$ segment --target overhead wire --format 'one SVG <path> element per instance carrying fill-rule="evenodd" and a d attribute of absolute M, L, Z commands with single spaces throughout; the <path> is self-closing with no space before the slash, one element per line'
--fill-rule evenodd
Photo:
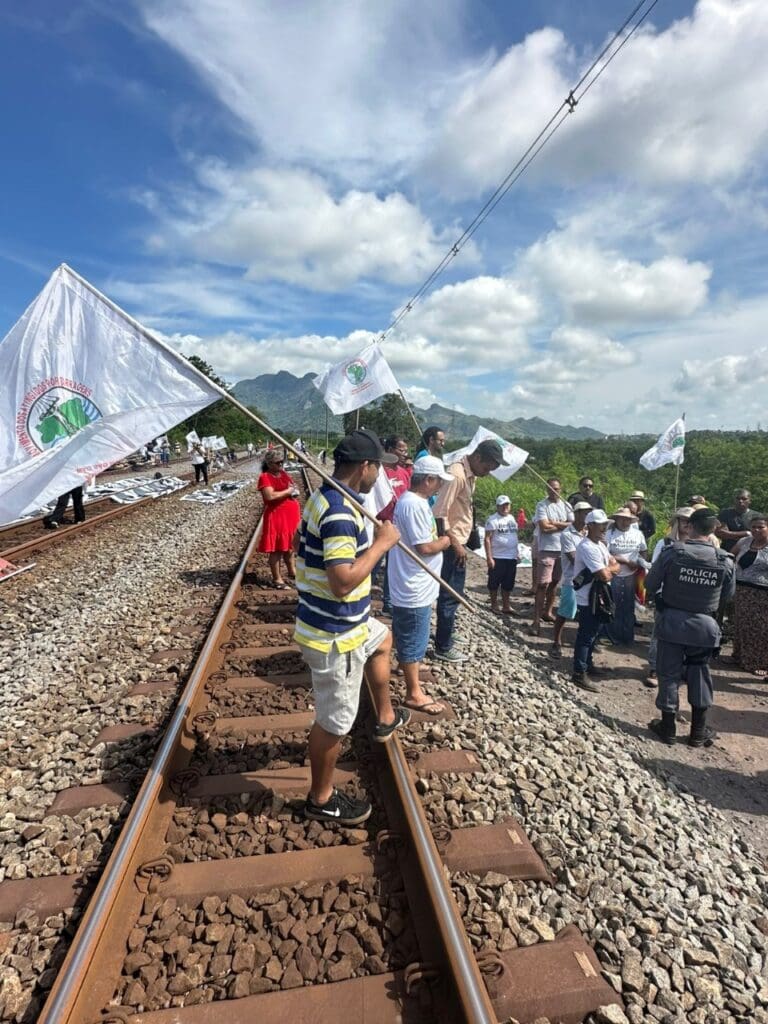
<path fill-rule="evenodd" d="M 379 334 L 377 341 L 382 342 L 404 319 L 463 248 L 565 121 L 576 109 L 577 105 L 643 23 L 660 0 L 653 0 L 592 78 L 590 77 L 603 59 L 611 50 L 638 13 L 646 6 L 649 0 L 640 0 L 635 6 L 565 98 L 459 237 L 455 241 L 418 289 L 400 309 L 386 328 Z"/>

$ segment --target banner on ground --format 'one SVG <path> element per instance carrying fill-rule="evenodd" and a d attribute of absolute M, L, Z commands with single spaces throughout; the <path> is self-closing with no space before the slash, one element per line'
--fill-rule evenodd
<path fill-rule="evenodd" d="M 0 426 L 0 522 L 8 522 L 81 484 L 158 435 L 221 397 L 221 393 L 184 359 L 155 338 L 63 263 L 53 274 L 44 288 L 0 344 Z"/>
<path fill-rule="evenodd" d="M 684 461 L 685 435 L 685 416 L 683 415 L 667 428 L 665 432 L 660 435 L 656 443 L 639 458 L 639 464 L 648 470 L 655 470 L 666 464 L 682 465 Z"/>
<path fill-rule="evenodd" d="M 505 458 L 509 465 L 499 467 L 490 474 L 501 482 L 506 481 L 524 465 L 528 457 L 529 453 L 485 428 L 480 426 L 467 446 L 444 455 L 444 463 L 448 465 L 473 452 L 483 440 L 495 440 L 501 445 Z"/>
<path fill-rule="evenodd" d="M 313 384 L 322 394 L 325 402 L 334 414 L 339 415 L 353 411 L 377 399 L 385 394 L 399 392 L 399 386 L 378 344 L 374 342 L 365 348 L 351 360 L 347 359 L 332 366 L 313 380 Z"/>

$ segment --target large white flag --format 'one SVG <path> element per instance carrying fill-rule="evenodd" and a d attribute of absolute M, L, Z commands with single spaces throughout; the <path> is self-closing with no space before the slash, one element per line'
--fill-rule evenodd
<path fill-rule="evenodd" d="M 375 400 L 385 394 L 399 391 L 399 386 L 378 344 L 374 342 L 363 350 L 351 360 L 347 359 L 328 368 L 324 373 L 313 380 L 313 384 L 321 393 L 326 403 L 334 414 L 338 415 L 353 411 Z"/>
<path fill-rule="evenodd" d="M 182 357 L 157 340 L 63 263 L 0 344 L 0 513 L 0 522 L 8 522 L 81 484 L 158 435 L 222 396 L 220 391 Z"/>
<path fill-rule="evenodd" d="M 518 471 L 525 463 L 528 457 L 528 452 L 479 425 L 474 436 L 467 446 L 444 455 L 443 461 L 447 465 L 457 461 L 465 455 L 471 454 L 483 440 L 496 440 L 501 445 L 504 456 L 509 465 L 501 465 L 490 474 L 503 483 Z"/>
<path fill-rule="evenodd" d="M 684 461 L 685 435 L 685 419 L 684 415 L 670 425 L 664 433 L 660 435 L 655 445 L 646 451 L 639 459 L 639 464 L 648 470 L 655 470 L 666 464 L 682 465 Z"/>

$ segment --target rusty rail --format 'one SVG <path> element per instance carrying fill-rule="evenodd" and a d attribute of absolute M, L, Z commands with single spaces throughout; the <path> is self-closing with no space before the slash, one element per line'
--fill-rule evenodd
<path fill-rule="evenodd" d="M 121 887 L 134 884 L 129 868 L 148 820 L 148 813 L 166 781 L 165 776 L 174 750 L 184 731 L 190 709 L 204 682 L 209 663 L 215 652 L 221 631 L 230 615 L 232 602 L 240 589 L 242 576 L 260 538 L 262 525 L 261 519 L 242 558 L 192 672 L 180 697 L 169 726 L 122 830 L 118 841 L 94 893 L 39 1019 L 39 1024 L 58 1024 L 71 1019 L 82 994 L 82 987 L 89 964 L 108 924 L 116 892 Z"/>

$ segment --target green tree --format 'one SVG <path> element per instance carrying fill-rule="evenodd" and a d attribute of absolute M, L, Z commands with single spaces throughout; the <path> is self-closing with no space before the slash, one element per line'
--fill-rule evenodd
<path fill-rule="evenodd" d="M 231 445 L 243 445 L 250 441 L 257 443 L 264 440 L 256 425 L 241 412 L 226 400 L 222 398 L 196 413 L 169 432 L 169 439 L 172 444 L 178 441 L 184 447 L 186 434 L 193 430 L 201 437 L 215 435 L 224 437 Z M 186 357 L 200 371 L 229 393 L 230 387 L 215 371 L 211 365 L 196 355 Z M 255 414 L 260 415 L 256 407 L 248 406 Z"/>
<path fill-rule="evenodd" d="M 399 394 L 388 394 L 359 410 L 359 425 L 371 430 L 383 439 L 397 434 L 406 438 L 413 454 L 420 435 L 407 408 Z M 355 429 L 358 412 L 344 413 L 344 429 L 347 434 Z"/>

